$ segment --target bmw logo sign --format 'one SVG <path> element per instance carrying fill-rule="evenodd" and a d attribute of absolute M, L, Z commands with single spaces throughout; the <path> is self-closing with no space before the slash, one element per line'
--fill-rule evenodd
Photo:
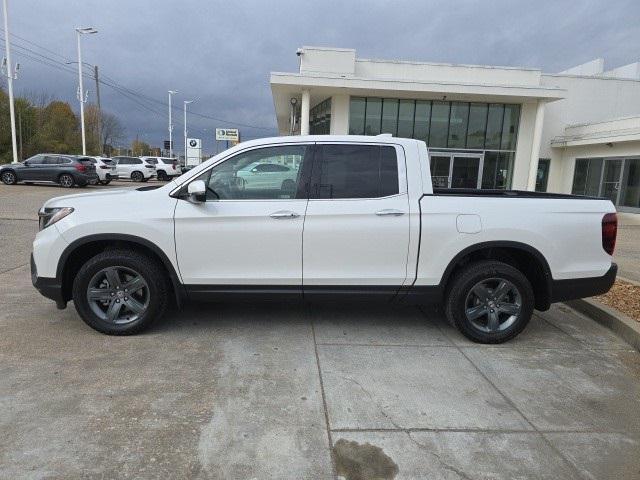
<path fill-rule="evenodd" d="M 193 147 L 197 147 L 198 143 L 197 140 L 193 139 L 191 139 L 189 143 L 190 146 Z"/>

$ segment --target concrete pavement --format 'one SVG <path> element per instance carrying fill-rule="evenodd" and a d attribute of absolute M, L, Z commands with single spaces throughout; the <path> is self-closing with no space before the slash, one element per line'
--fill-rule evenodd
<path fill-rule="evenodd" d="M 501 346 L 482 346 L 469 342 L 432 310 L 359 305 L 255 305 L 201 304 L 170 314 L 145 334 L 123 338 L 102 336 L 84 325 L 71 305 L 61 312 L 31 288 L 27 260 L 29 245 L 37 227 L 32 219 L 9 221 L 5 218 L 28 218 L 40 187 L 1 187 L 0 201 L 20 188 L 23 201 L 0 207 L 1 257 L 13 262 L 0 270 L 0 471 L 0 478 L 332 478 L 429 479 L 486 478 L 640 478 L 640 354 L 603 327 L 561 304 L 537 315 L 517 339 Z M 15 217 L 4 214 L 8 207 Z"/>

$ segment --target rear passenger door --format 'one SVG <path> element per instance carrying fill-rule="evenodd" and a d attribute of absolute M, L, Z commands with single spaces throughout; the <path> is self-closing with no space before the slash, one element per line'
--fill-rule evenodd
<path fill-rule="evenodd" d="M 303 276 L 304 294 L 308 297 L 316 293 L 324 294 L 328 286 L 340 290 L 362 290 L 369 293 L 391 296 L 404 283 L 407 276 L 407 259 L 410 231 L 405 159 L 402 148 L 394 145 L 358 144 L 318 144 L 311 177 L 310 196 L 306 212 L 303 237 Z"/>

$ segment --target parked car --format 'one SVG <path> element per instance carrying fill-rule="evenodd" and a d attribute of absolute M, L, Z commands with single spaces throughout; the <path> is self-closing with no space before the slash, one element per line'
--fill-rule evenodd
<path fill-rule="evenodd" d="M 10 164 L 0 168 L 0 177 L 5 184 L 12 185 L 19 182 L 32 183 L 56 183 L 64 187 L 70 188 L 75 185 L 83 187 L 90 183 L 98 178 L 95 167 L 89 158 L 70 155 L 50 154 L 37 154 L 18 164 Z"/>
<path fill-rule="evenodd" d="M 98 179 L 96 183 L 99 183 L 103 185 L 107 185 L 113 180 L 117 180 L 119 177 L 116 170 L 116 165 L 111 158 L 105 157 L 96 156 L 92 157 L 87 157 L 92 161 L 96 167 L 96 172 L 98 176 Z"/>
<path fill-rule="evenodd" d="M 155 165 L 144 161 L 140 158 L 127 156 L 115 156 L 111 158 L 116 165 L 116 172 L 121 179 L 130 179 L 137 182 L 145 182 L 156 175 Z"/>
<path fill-rule="evenodd" d="M 547 310 L 551 303 L 608 292 L 618 272 L 612 260 L 616 238 L 617 221 L 614 205 L 606 199 L 521 191 L 461 189 L 433 189 L 427 147 L 423 141 L 387 137 L 335 136 L 261 138 L 226 150 L 163 187 L 59 197 L 46 202 L 40 212 L 41 229 L 33 243 L 32 278 L 36 288 L 63 309 L 71 298 L 80 317 L 95 330 L 110 334 L 131 334 L 142 330 L 163 314 L 171 297 L 180 305 L 185 300 L 224 300 L 249 298 L 323 300 L 335 297 L 400 304 L 443 304 L 447 317 L 466 337 L 481 343 L 500 343 L 512 338 L 525 328 L 535 309 Z M 294 189 L 266 181 L 261 188 L 244 189 L 238 173 L 254 162 L 276 158 L 292 160 L 297 172 Z"/>
<path fill-rule="evenodd" d="M 160 157 L 142 156 L 141 159 L 146 162 L 155 165 L 157 179 L 163 181 L 167 181 L 182 174 L 182 171 L 176 158 Z"/>
<path fill-rule="evenodd" d="M 298 170 L 282 164 L 254 162 L 244 167 L 236 172 L 237 177 L 242 180 L 241 185 L 242 188 L 253 189 L 275 188 L 290 189 L 295 187 L 295 182 Z"/>

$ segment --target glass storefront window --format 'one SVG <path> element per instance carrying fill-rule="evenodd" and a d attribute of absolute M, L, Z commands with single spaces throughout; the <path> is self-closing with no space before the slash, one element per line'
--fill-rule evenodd
<path fill-rule="evenodd" d="M 620 195 L 620 205 L 627 207 L 640 208 L 640 158 L 634 158 L 630 159 L 626 158 Z"/>
<path fill-rule="evenodd" d="M 469 103 L 452 102 L 450 114 L 448 138 L 448 148 L 465 148 L 466 144 L 468 118 L 469 114 Z"/>
<path fill-rule="evenodd" d="M 419 139 L 428 142 L 430 122 L 431 112 L 431 102 L 427 101 L 416 101 L 415 112 L 415 116 L 414 133 L 413 138 Z"/>
<path fill-rule="evenodd" d="M 485 147 L 488 149 L 499 150 L 501 145 L 501 139 L 504 110 L 504 106 L 501 104 L 490 104 L 488 114 Z"/>
<path fill-rule="evenodd" d="M 381 133 L 390 133 L 395 136 L 397 135 L 398 121 L 398 99 L 384 99 L 383 102 L 382 118 L 381 127 Z"/>
<path fill-rule="evenodd" d="M 550 159 L 539 159 L 537 172 L 536 179 L 535 191 L 540 192 L 547 192 L 547 187 L 550 168 Z"/>
<path fill-rule="evenodd" d="M 328 98 L 310 109 L 310 119 L 309 124 L 310 130 L 310 134 L 315 135 L 324 135 L 330 133 L 331 107 L 331 98 Z"/>
<path fill-rule="evenodd" d="M 428 146 L 431 148 L 436 148 L 447 147 L 448 132 L 450 111 L 450 103 L 446 102 L 434 101 L 432 104 L 432 112 Z"/>
<path fill-rule="evenodd" d="M 483 167 L 481 188 L 486 189 L 511 189 L 514 157 L 514 152 L 492 152 L 486 151 L 484 157 L 484 163 Z"/>
<path fill-rule="evenodd" d="M 515 150 L 516 148 L 517 135 L 520 113 L 520 105 L 504 105 L 504 116 L 502 132 L 501 147 L 502 150 Z"/>
<path fill-rule="evenodd" d="M 487 117 L 488 105 L 486 104 L 476 104 L 472 103 L 470 106 L 467 136 L 467 140 L 466 144 L 469 149 L 477 148 L 480 149 L 484 148 L 485 137 Z"/>
<path fill-rule="evenodd" d="M 364 130 L 365 119 L 366 99 L 361 97 L 352 97 L 350 101 L 349 126 L 349 135 L 364 135 L 365 129 Z"/>
<path fill-rule="evenodd" d="M 377 135 L 381 133 L 380 131 L 382 116 L 382 99 L 376 98 L 367 98 L 366 104 L 365 121 L 365 135 Z"/>
<path fill-rule="evenodd" d="M 590 159 L 576 159 L 575 163 L 573 184 L 572 189 L 572 194 L 578 195 L 595 196 L 599 196 L 601 178 L 602 174 L 602 158 L 594 158 Z"/>
<path fill-rule="evenodd" d="M 413 136 L 414 123 L 415 105 L 415 100 L 400 100 L 399 104 L 398 127 L 397 136 L 401 138 L 412 138 Z"/>

